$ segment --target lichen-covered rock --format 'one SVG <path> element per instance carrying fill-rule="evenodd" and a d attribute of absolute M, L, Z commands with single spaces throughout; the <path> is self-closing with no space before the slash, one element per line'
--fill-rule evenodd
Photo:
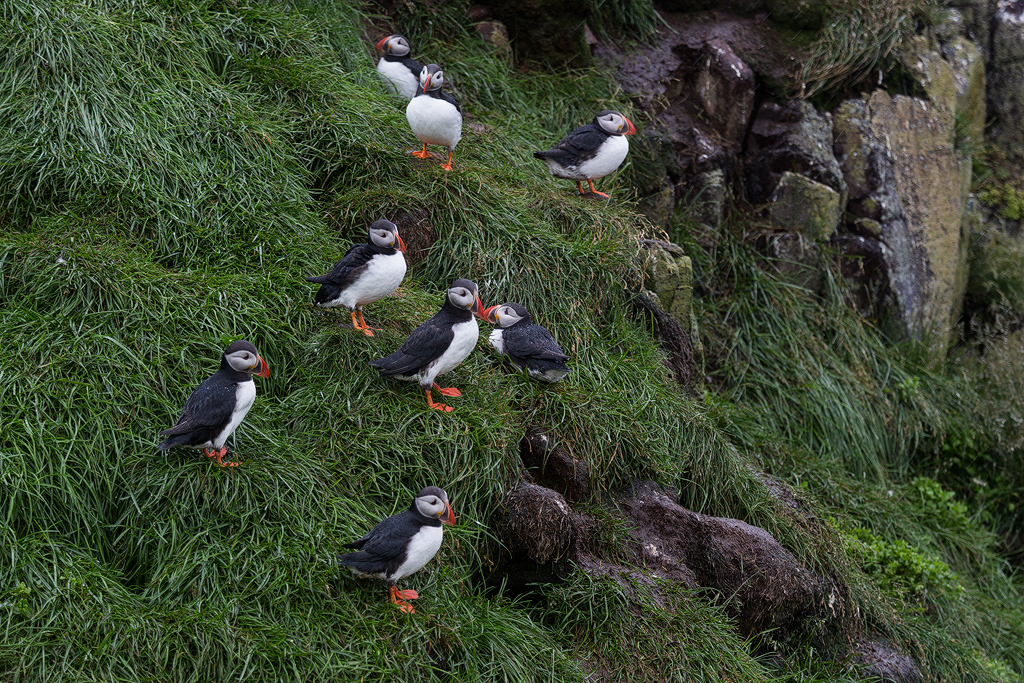
<path fill-rule="evenodd" d="M 989 46 L 991 28 L 994 11 L 991 0 L 950 0 L 947 4 L 961 15 L 960 25 L 962 34 L 985 51 Z"/>
<path fill-rule="evenodd" d="M 767 252 L 778 278 L 782 280 L 816 293 L 820 290 L 823 276 L 820 251 L 818 246 L 802 234 L 794 233 L 775 234 L 768 237 Z"/>
<path fill-rule="evenodd" d="M 965 267 L 961 225 L 966 163 L 954 150 L 948 116 L 930 102 L 876 91 L 868 100 L 849 100 L 834 112 L 836 136 L 834 149 L 850 190 L 849 213 L 853 219 L 867 218 L 879 224 L 881 236 L 852 235 L 838 241 L 850 261 L 843 265 L 844 274 L 860 288 L 854 293 L 863 313 L 883 324 L 891 336 L 930 339 L 937 350 L 946 346 L 962 299 L 964 279 L 960 270 Z"/>
<path fill-rule="evenodd" d="M 586 40 L 585 22 L 590 12 L 590 5 L 566 0 L 490 0 L 489 6 L 495 16 L 507 29 L 514 55 L 518 60 L 557 66 L 583 67 L 592 63 L 590 48 Z"/>
<path fill-rule="evenodd" d="M 724 172 L 720 168 L 710 171 L 699 173 L 693 177 L 689 199 L 690 203 L 695 206 L 695 218 L 712 234 L 716 234 L 724 221 L 730 195 Z M 678 236 L 670 234 L 674 238 L 678 240 Z"/>
<path fill-rule="evenodd" d="M 916 80 L 926 94 L 928 99 L 934 106 L 934 114 L 941 122 L 941 129 L 950 136 L 949 141 L 951 146 L 954 141 L 954 119 L 956 111 L 957 93 L 957 84 L 951 64 L 931 44 L 926 36 L 914 36 L 901 43 L 898 54 L 899 60 L 904 68 L 904 73 Z"/>
<path fill-rule="evenodd" d="M 847 189 L 842 170 L 834 155 L 832 145 L 832 122 L 828 116 L 819 114 L 808 101 L 793 101 L 784 106 L 768 101 L 762 105 L 748 135 L 744 181 L 744 190 L 749 201 L 757 205 L 769 201 L 783 173 L 789 172 L 802 175 L 829 187 L 840 195 L 839 202 L 840 208 L 846 205 Z"/>
<path fill-rule="evenodd" d="M 828 186 L 801 175 L 788 172 L 783 173 L 772 196 L 769 211 L 772 221 L 776 224 L 799 232 L 816 241 L 827 241 L 835 233 L 840 217 L 840 195 Z"/>
<path fill-rule="evenodd" d="M 683 325 L 688 325 L 691 316 L 693 275 L 692 270 L 692 262 L 679 245 L 657 240 L 642 240 L 642 246 L 649 252 L 645 264 L 645 287 L 653 291 L 656 295 L 662 308 L 668 312 Z"/>
<path fill-rule="evenodd" d="M 1024 4 L 1018 0 L 997 0 L 991 40 L 992 50 L 989 67 L 989 86 L 987 90 L 989 112 L 995 119 L 990 130 L 991 139 L 1019 161 L 1024 159 Z"/>
<path fill-rule="evenodd" d="M 963 138 L 956 141 L 958 146 L 968 149 L 980 149 L 984 143 L 984 131 L 986 120 L 986 79 L 983 55 L 979 47 L 963 37 L 955 36 L 942 47 L 942 55 L 951 68 L 956 90 L 956 101 L 957 135 Z"/>

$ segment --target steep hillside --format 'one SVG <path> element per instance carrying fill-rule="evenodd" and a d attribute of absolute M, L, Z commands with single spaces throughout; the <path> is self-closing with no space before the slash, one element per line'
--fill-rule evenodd
<path fill-rule="evenodd" d="M 445 4 L 404 17 L 416 55 L 436 55 L 468 117 L 451 174 L 406 153 L 416 145 L 400 106 L 386 97 L 372 67 L 370 26 L 388 23 L 353 5 L 96 0 L 15 1 L 0 9 L 0 529 L 0 676 L 5 680 L 766 681 L 860 679 L 843 655 L 858 638 L 886 640 L 916 659 L 929 680 L 1015 680 L 1024 663 L 1019 585 L 1002 569 L 993 533 L 930 480 L 911 480 L 910 455 L 955 431 L 976 398 L 973 386 L 890 344 L 843 305 L 839 286 L 820 301 L 769 276 L 744 238 L 741 216 L 713 249 L 682 240 L 709 295 L 698 307 L 716 374 L 712 392 L 697 402 L 673 380 L 636 293 L 644 285 L 642 238 L 665 236 L 635 211 L 627 172 L 598 183 L 616 198 L 611 204 L 579 198 L 569 183 L 553 180 L 531 154 L 606 107 L 643 121 L 606 71 L 517 70 L 462 24 L 463 7 Z M 613 502 L 635 481 L 657 480 L 691 511 L 739 520 L 769 532 L 798 562 L 843 589 L 842 619 L 805 622 L 791 633 L 741 633 L 731 595 L 650 576 L 632 552 L 631 529 Z M 380 379 L 366 363 L 389 353 L 438 307 L 450 280 L 473 278 L 485 304 L 522 301 L 572 355 L 573 374 L 561 386 L 541 387 L 499 363 L 485 343 L 448 378 L 464 392 L 449 415 L 429 411 L 418 388 Z M 623 570 L 604 574 L 575 564 L 561 580 L 513 594 L 503 589 L 494 518 L 504 495 L 523 477 L 518 443 L 529 427 L 540 427 L 589 471 L 590 494 L 572 509 L 597 527 L 589 552 Z M 408 582 L 422 594 L 411 617 L 393 609 L 382 586 L 339 571 L 335 556 L 382 517 L 402 510 L 426 484 L 446 488 L 458 519 L 435 561 Z M 232 445 L 243 466 L 221 469 L 197 453 L 155 449 L 193 387 L 215 370 L 222 348 L 239 337 L 252 340 L 271 369 Z M 371 339 L 350 329 L 347 315 L 315 309 L 306 275 L 323 273 L 381 215 L 404 226 L 415 264 L 398 293 L 365 311 L 381 332 Z"/>

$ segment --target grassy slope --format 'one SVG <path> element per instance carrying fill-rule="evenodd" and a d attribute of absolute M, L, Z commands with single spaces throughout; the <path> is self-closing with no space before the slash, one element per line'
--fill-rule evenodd
<path fill-rule="evenodd" d="M 719 425 L 677 394 L 644 327 L 633 318 L 624 290 L 636 283 L 635 238 L 644 227 L 628 209 L 579 202 L 530 158 L 530 151 L 605 107 L 627 107 L 600 73 L 517 76 L 444 15 L 409 17 L 419 54 L 437 54 L 472 120 L 450 175 L 404 155 L 414 142 L 399 109 L 382 96 L 359 33 L 360 17 L 344 5 L 287 11 L 275 5 L 91 2 L 11 3 L 0 11 L 2 237 L 0 241 L 0 543 L 0 669 L 33 680 L 374 680 L 431 680 L 453 670 L 459 680 L 575 680 L 586 658 L 630 680 L 769 680 L 773 675 L 755 660 L 704 595 L 674 595 L 671 610 L 646 599 L 641 617 L 627 618 L 630 600 L 614 586 L 578 575 L 568 587 L 550 588 L 544 607 L 486 596 L 469 580 L 478 569 L 490 503 L 516 473 L 516 444 L 526 424 L 546 424 L 573 454 L 588 461 L 600 492 L 637 475 L 679 485 L 692 507 L 762 525 L 807 561 L 859 576 L 837 555 L 837 542 L 794 525 L 736 458 Z M 486 352 L 475 354 L 451 376 L 464 393 L 452 415 L 428 414 L 416 389 L 378 381 L 365 362 L 388 352 L 439 305 L 439 292 L 457 275 L 475 278 L 486 303 L 521 299 L 575 357 L 573 381 L 547 390 L 500 369 Z M 323 271 L 375 216 L 428 208 L 440 240 L 396 296 L 371 308 L 368 318 L 386 329 L 371 341 L 309 305 L 312 289 L 300 276 Z M 378 586 L 340 575 L 332 563 L 340 545 L 402 506 L 427 482 L 445 486 L 460 518 L 438 558 L 412 582 L 423 594 L 414 620 L 395 613 Z M 190 389 L 214 370 L 221 347 L 240 336 L 256 342 L 272 371 L 235 443 L 246 465 L 222 471 L 192 453 L 156 453 L 157 431 L 171 423 Z M 957 645 L 944 635 L 891 623 L 892 613 L 876 609 L 879 629 L 931 647 L 932 672 L 956 681 L 991 677 Z M 718 421 L 740 444 L 760 434 L 738 420 Z M 785 445 L 800 436 L 779 422 L 767 438 Z M 630 642 L 640 637 L 651 657 L 637 662 Z M 865 608 L 875 593 L 868 584 L 858 593 Z"/>

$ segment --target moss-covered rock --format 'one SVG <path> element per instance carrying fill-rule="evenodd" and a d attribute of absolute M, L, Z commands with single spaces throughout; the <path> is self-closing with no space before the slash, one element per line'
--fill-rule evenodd
<path fill-rule="evenodd" d="M 841 210 L 839 193 L 824 184 L 816 182 L 804 176 L 786 171 L 783 174 L 772 197 L 769 212 L 773 222 L 788 229 L 798 231 L 814 241 L 826 241 L 832 237 L 838 224 Z"/>

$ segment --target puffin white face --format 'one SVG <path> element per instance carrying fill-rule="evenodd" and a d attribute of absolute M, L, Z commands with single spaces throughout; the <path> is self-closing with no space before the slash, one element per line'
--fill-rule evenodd
<path fill-rule="evenodd" d="M 231 368 L 237 371 L 244 372 L 250 372 L 266 378 L 269 377 L 269 368 L 263 360 L 251 345 L 246 345 L 241 348 L 237 348 L 233 351 L 230 346 L 225 352 L 224 357 Z"/>
<path fill-rule="evenodd" d="M 523 316 L 519 315 L 511 305 L 501 305 L 493 313 L 495 321 L 500 327 L 505 328 L 510 327 L 523 319 Z"/>
<path fill-rule="evenodd" d="M 458 286 L 448 290 L 448 299 L 456 307 L 469 310 L 473 308 L 477 300 L 476 291 L 471 291 L 468 287 Z"/>
<path fill-rule="evenodd" d="M 419 496 L 415 500 L 415 506 L 418 512 L 425 517 L 432 518 L 439 518 L 441 522 L 449 525 L 454 523 L 454 516 L 447 498 L 447 494 L 443 490 L 436 487 L 429 487 L 421 491 Z"/>
<path fill-rule="evenodd" d="M 400 57 L 410 54 L 410 47 L 406 37 L 399 35 L 392 35 L 382 40 L 377 47 L 385 53 Z"/>
<path fill-rule="evenodd" d="M 381 248 L 394 248 L 404 252 L 405 246 L 398 233 L 397 227 L 392 225 L 392 228 L 376 227 L 371 227 L 369 230 L 370 239 L 373 244 Z"/>
<path fill-rule="evenodd" d="M 617 112 L 613 111 L 603 111 L 598 114 L 596 118 L 599 125 L 606 133 L 614 135 L 632 135 L 636 130 L 628 119 Z"/>
<path fill-rule="evenodd" d="M 423 68 L 420 74 L 420 85 L 424 93 L 430 90 L 440 89 L 444 82 L 444 76 L 441 68 L 433 64 L 429 64 Z"/>

